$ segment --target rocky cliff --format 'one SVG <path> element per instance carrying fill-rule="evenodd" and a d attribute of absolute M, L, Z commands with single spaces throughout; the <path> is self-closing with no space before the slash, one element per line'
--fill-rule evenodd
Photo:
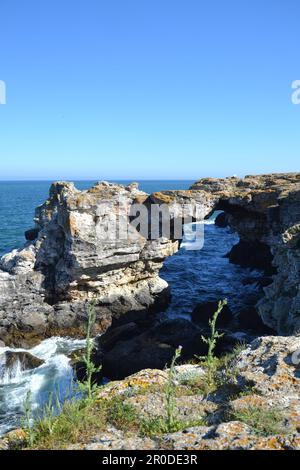
<path fill-rule="evenodd" d="M 270 279 L 264 289 L 265 295 L 257 307 L 264 322 L 281 334 L 292 334 L 300 329 L 300 174 L 276 174 L 253 176 L 247 176 L 243 179 L 233 177 L 222 179 L 216 179 L 208 178 L 197 181 L 188 191 L 167 191 L 160 193 L 155 193 L 152 197 L 155 202 L 166 202 L 171 205 L 176 201 L 195 201 L 203 205 L 204 214 L 208 215 L 214 210 L 221 210 L 226 211 L 228 224 L 239 233 L 240 241 L 239 245 L 235 246 L 229 256 L 231 260 L 244 266 L 263 268 Z"/>
<path fill-rule="evenodd" d="M 178 250 L 178 242 L 166 239 L 150 240 L 140 235 L 129 223 L 130 209 L 134 203 L 146 201 L 148 195 L 138 190 L 137 184 L 132 184 L 126 187 L 102 182 L 86 191 L 79 191 L 70 183 L 57 182 L 51 186 L 49 198 L 43 205 L 37 208 L 35 218 L 35 229 L 26 233 L 31 240 L 22 248 L 3 256 L 0 262 L 0 337 L 4 342 L 12 344 L 22 344 L 46 334 L 78 334 L 86 320 L 85 303 L 96 298 L 97 325 L 98 331 L 102 331 L 111 324 L 112 319 L 129 312 L 136 313 L 163 308 L 168 299 L 168 284 L 159 277 L 159 271 L 165 258 Z M 115 236 L 116 218 L 123 218 L 123 229 L 132 236 Z"/>

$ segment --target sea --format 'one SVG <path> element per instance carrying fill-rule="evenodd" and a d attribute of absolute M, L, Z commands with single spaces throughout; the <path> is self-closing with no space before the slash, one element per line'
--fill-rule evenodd
<path fill-rule="evenodd" d="M 165 261 L 159 275 L 170 284 L 172 296 L 168 309 L 161 314 L 165 318 L 189 317 L 194 307 L 199 303 L 227 298 L 233 313 L 248 305 L 253 305 L 260 295 L 256 283 L 247 281 L 260 277 L 261 273 L 230 264 L 226 255 L 233 245 L 239 241 L 238 235 L 229 228 L 218 228 L 214 222 L 216 214 L 204 222 L 204 247 L 200 250 L 189 250 L 188 239 L 184 239 L 179 251 Z M 56 337 L 46 339 L 28 351 L 34 356 L 43 360 L 43 364 L 34 369 L 24 371 L 18 361 L 9 371 L 5 366 L 5 352 L 21 352 L 25 350 L 5 347 L 0 348 L 0 435 L 20 425 L 24 415 L 24 408 L 29 392 L 33 414 L 40 415 L 51 393 L 63 400 L 70 396 L 74 377 L 69 357 L 70 352 L 84 347 L 82 340 Z M 14 249 L 22 247 L 25 241 L 24 232 L 33 226 L 34 208 L 46 201 L 51 183 L 47 181 L 21 182 L 0 182 L 0 256 Z M 148 181 L 138 181 L 140 189 L 148 193 L 171 189 L 188 189 L 193 182 L 180 180 Z M 96 181 L 75 181 L 75 186 L 81 190 L 91 187 Z M 132 181 L 114 181 L 126 185 Z M 189 230 L 196 228 L 193 223 Z"/>

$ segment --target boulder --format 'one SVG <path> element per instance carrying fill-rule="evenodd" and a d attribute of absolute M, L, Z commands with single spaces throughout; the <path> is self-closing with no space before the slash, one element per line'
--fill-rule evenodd
<path fill-rule="evenodd" d="M 226 255 L 229 259 L 230 263 L 236 264 L 246 268 L 250 268 L 257 269 L 264 271 L 266 275 L 272 275 L 276 271 L 272 265 L 272 260 L 273 258 L 269 248 L 266 244 L 256 241 L 251 242 L 249 241 L 240 240 L 238 244 L 234 245 L 228 254 Z"/>
<path fill-rule="evenodd" d="M 180 361 L 184 361 L 193 359 L 197 356 L 205 356 L 207 353 L 207 344 L 202 340 L 202 336 L 209 337 L 211 333 L 209 327 L 201 328 L 188 320 L 181 318 L 176 319 L 167 320 L 149 327 L 142 329 L 133 323 L 116 328 L 110 327 L 105 334 L 100 336 L 97 340 L 97 350 L 93 361 L 98 365 L 102 364 L 102 372 L 104 376 L 113 379 L 121 379 L 140 370 L 148 368 L 164 369 L 166 365 L 169 365 L 175 353 L 175 349 L 181 346 L 182 350 Z M 215 353 L 219 356 L 230 351 L 241 341 L 239 337 L 223 329 L 219 329 L 219 332 L 225 334 L 218 340 Z"/>
<path fill-rule="evenodd" d="M 35 228 L 31 229 L 30 229 L 25 232 L 25 237 L 27 241 L 33 241 L 37 239 L 38 238 L 39 230 Z"/>
<path fill-rule="evenodd" d="M 235 317 L 236 322 L 238 323 L 238 327 L 243 331 L 245 330 L 249 330 L 253 331 L 256 335 L 269 334 L 273 334 L 276 332 L 265 325 L 262 320 L 258 313 L 257 309 L 254 307 L 248 307 L 238 312 L 238 313 Z"/>
<path fill-rule="evenodd" d="M 125 329 L 115 331 L 110 329 L 102 336 L 98 339 L 98 347 L 101 352 L 97 354 L 96 363 L 102 363 L 103 367 L 102 371 L 104 376 L 113 379 L 120 379 L 145 368 L 153 368 L 162 369 L 169 364 L 177 347 L 182 345 L 182 359 L 193 358 L 195 354 L 202 355 L 206 354 L 207 347 L 201 340 L 201 330 L 189 321 L 181 318 L 180 319 L 168 320 L 141 331 L 131 324 L 127 325 Z M 126 333 L 130 334 L 126 338 Z M 111 341 L 113 336 L 115 341 Z"/>
<path fill-rule="evenodd" d="M 7 351 L 3 354 L 5 354 L 5 365 L 6 369 L 12 369 L 19 363 L 22 369 L 25 370 L 29 370 L 34 369 L 38 367 L 44 363 L 44 361 L 34 356 L 28 352 Z"/>
<path fill-rule="evenodd" d="M 198 304 L 194 309 L 191 315 L 192 321 L 198 325 L 204 326 L 208 326 L 210 320 L 213 316 L 213 314 L 217 311 L 218 307 L 218 301 L 213 301 L 211 302 L 206 302 Z M 219 315 L 217 322 L 217 326 L 224 327 L 229 325 L 233 318 L 232 312 L 229 306 L 225 305 Z"/>

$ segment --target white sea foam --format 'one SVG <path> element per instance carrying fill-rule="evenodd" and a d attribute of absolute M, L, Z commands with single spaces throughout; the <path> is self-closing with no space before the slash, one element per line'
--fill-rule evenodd
<path fill-rule="evenodd" d="M 53 337 L 43 341 L 38 345 L 28 350 L 21 348 L 12 348 L 4 347 L 0 348 L 0 435 L 17 426 L 20 424 L 20 418 L 24 409 L 24 404 L 29 391 L 33 411 L 39 412 L 47 402 L 51 392 L 61 401 L 68 397 L 74 393 L 73 387 L 74 375 L 68 354 L 85 346 L 85 340 L 75 340 L 67 338 L 57 337 Z M 21 361 L 17 358 L 12 368 L 5 368 L 5 352 L 27 352 L 35 357 L 45 361 L 40 366 L 30 370 L 24 370 Z"/>

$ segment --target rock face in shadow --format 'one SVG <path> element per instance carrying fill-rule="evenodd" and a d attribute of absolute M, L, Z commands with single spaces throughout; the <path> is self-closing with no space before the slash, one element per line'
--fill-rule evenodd
<path fill-rule="evenodd" d="M 217 301 L 213 302 L 207 302 L 198 304 L 194 309 L 191 315 L 192 321 L 197 324 L 204 326 L 209 324 L 209 321 L 218 308 L 218 302 Z M 219 316 L 218 321 L 218 326 L 225 327 L 229 325 L 233 318 L 232 313 L 228 305 L 225 305 L 222 310 Z"/>
<path fill-rule="evenodd" d="M 143 237 L 130 223 L 129 215 L 133 204 L 146 202 L 148 195 L 138 190 L 137 183 L 125 186 L 101 182 L 86 191 L 78 191 L 72 183 L 57 182 L 51 186 L 48 200 L 36 210 L 35 218 L 36 228 L 25 234 L 30 241 L 21 249 L 12 251 L 0 259 L 0 338 L 7 344 L 23 344 L 45 335 L 58 334 L 79 335 L 86 321 L 86 303 L 94 299 L 97 316 L 97 332 L 105 330 L 111 323 L 112 318 L 117 318 L 128 312 L 149 312 L 162 309 L 168 304 L 169 292 L 167 283 L 159 277 L 159 271 L 165 258 L 178 250 L 178 242 L 163 238 L 153 240 Z M 124 235 L 117 237 L 115 232 L 117 218 L 124 218 Z"/>
<path fill-rule="evenodd" d="M 227 212 L 222 212 L 218 214 L 215 220 L 215 224 L 217 227 L 224 228 L 228 227 L 229 223 L 228 216 L 229 215 L 225 213 Z"/>
<path fill-rule="evenodd" d="M 276 273 L 276 269 L 272 265 L 273 257 L 269 247 L 267 244 L 256 241 L 248 241 L 240 240 L 238 244 L 234 245 L 230 251 L 227 256 L 230 262 L 234 264 L 240 265 L 241 267 L 248 268 L 258 269 L 264 271 L 266 276 L 270 276 Z"/>
<path fill-rule="evenodd" d="M 252 307 L 247 307 L 239 311 L 235 319 L 241 331 L 252 331 L 256 335 L 276 334 L 276 332 L 263 323 L 262 319 L 259 315 L 257 310 L 254 306 Z"/>
<path fill-rule="evenodd" d="M 163 369 L 170 364 L 177 347 L 182 346 L 181 361 L 193 360 L 197 356 L 205 356 L 207 352 L 207 346 L 202 339 L 202 335 L 209 337 L 210 331 L 207 325 L 200 326 L 186 319 L 178 318 L 166 320 L 162 322 L 153 322 L 151 327 L 133 322 L 130 322 L 116 327 L 112 326 L 101 336 L 97 338 L 96 343 L 97 348 L 94 354 L 94 362 L 98 365 L 102 365 L 102 371 L 103 376 L 113 380 L 120 379 L 146 368 L 155 369 Z M 217 356 L 232 351 L 235 346 L 240 343 L 240 338 L 223 329 L 221 325 L 217 330 L 225 335 L 218 340 L 216 351 Z M 79 377 L 82 377 L 82 371 L 79 366 Z"/>

